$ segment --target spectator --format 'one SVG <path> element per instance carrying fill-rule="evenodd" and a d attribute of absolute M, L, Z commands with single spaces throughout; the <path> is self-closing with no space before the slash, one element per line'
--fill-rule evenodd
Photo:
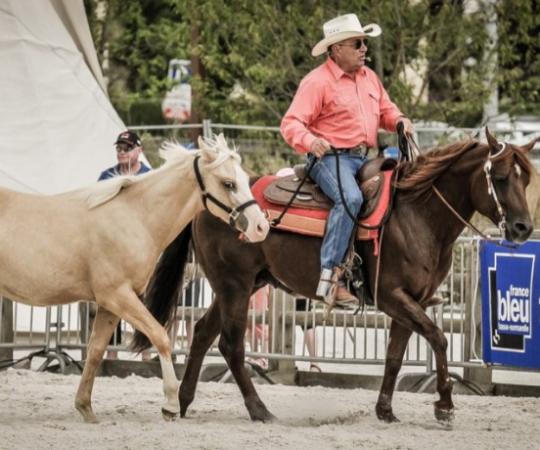
<path fill-rule="evenodd" d="M 314 323 L 308 317 L 306 321 L 298 324 L 304 332 L 304 344 L 306 347 L 310 357 L 317 357 L 317 343 Z M 301 298 L 295 298 L 296 303 L 295 307 L 297 312 L 303 312 L 307 313 L 312 310 L 313 306 L 311 299 Z M 310 366 L 310 371 L 315 372 L 321 372 L 319 365 L 311 361 Z"/>
<path fill-rule="evenodd" d="M 139 157 L 143 150 L 142 142 L 137 134 L 131 131 L 125 131 L 119 135 L 115 143 L 116 149 L 116 153 L 118 164 L 103 171 L 99 176 L 98 181 L 105 180 L 116 176 L 127 175 L 139 175 L 152 170 L 139 160 Z"/>
<path fill-rule="evenodd" d="M 183 288 L 178 300 L 178 306 L 182 306 L 188 308 L 199 308 L 201 305 L 201 284 L 203 276 L 202 270 L 195 260 L 193 250 L 190 246 L 188 259 L 188 263 L 185 268 Z M 193 333 L 194 320 L 192 316 L 192 311 L 189 311 L 185 320 L 185 330 L 188 350 L 191 346 Z M 173 338 L 171 342 L 173 350 L 174 348 L 180 323 L 180 319 L 178 316 L 173 331 Z"/>
<path fill-rule="evenodd" d="M 265 323 L 248 320 L 245 339 L 252 353 L 253 352 L 259 352 L 268 353 L 268 340 L 269 338 L 268 327 Z M 254 314 L 260 313 L 268 310 L 269 294 L 270 292 L 269 285 L 265 285 L 252 294 L 250 298 L 249 310 Z M 267 358 L 255 358 L 246 358 L 247 361 L 260 367 L 264 370 L 268 370 L 268 362 Z"/>

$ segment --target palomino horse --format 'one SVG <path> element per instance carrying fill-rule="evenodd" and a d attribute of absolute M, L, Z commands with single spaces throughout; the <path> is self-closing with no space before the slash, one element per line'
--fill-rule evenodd
<path fill-rule="evenodd" d="M 433 301 L 432 296 L 450 269 L 453 245 L 475 210 L 503 227 L 507 241 L 524 242 L 533 230 L 524 192 L 532 169 L 527 154 L 535 143 L 522 147 L 498 143 L 486 130 L 488 145 L 471 140 L 450 145 L 421 156 L 413 163 L 401 163 L 393 212 L 385 227 L 381 249 L 378 288 L 378 308 L 392 318 L 384 377 L 376 408 L 377 417 L 387 422 L 396 421 L 391 404 L 396 380 L 410 335 L 414 330 L 427 340 L 435 353 L 437 373 L 437 389 L 441 398 L 435 403 L 435 417 L 444 420 L 454 417 L 446 353 L 447 341 L 443 333 L 424 311 Z M 255 245 L 247 245 L 234 238 L 235 232 L 204 212 L 191 225 L 196 254 L 215 293 L 215 300 L 206 313 L 197 323 L 185 373 L 180 390 L 181 417 L 193 400 L 203 357 L 220 332 L 219 347 L 239 386 L 251 419 L 265 421 L 273 417 L 260 399 L 244 367 L 244 342 L 249 296 L 253 291 L 267 282 L 285 286 L 303 297 L 314 297 L 319 275 L 319 258 L 321 239 L 272 229 L 265 241 Z M 168 293 L 172 288 L 160 282 L 172 274 L 167 266 L 183 254 L 190 232 L 187 228 L 165 252 L 150 283 L 152 287 L 146 300 L 151 312 L 162 321 L 174 307 L 175 301 Z M 377 261 L 373 254 L 373 245 L 356 242 L 356 249 L 367 268 L 369 284 L 373 293 Z M 144 348 L 144 337 L 139 334 L 134 338 L 139 348 Z"/>
<path fill-rule="evenodd" d="M 165 144 L 161 154 L 167 161 L 161 168 L 142 176 L 120 177 L 95 184 L 85 189 L 53 196 L 29 195 L 0 188 L 0 294 L 30 305 L 45 306 L 65 304 L 82 299 L 97 302 L 98 308 L 88 350 L 88 355 L 74 404 L 87 422 L 97 422 L 91 406 L 91 395 L 95 375 L 109 340 L 120 318 L 125 320 L 148 337 L 159 353 L 166 404 L 161 408 L 165 418 L 175 417 L 179 412 L 178 385 L 172 363 L 170 342 L 166 331 L 151 315 L 139 298 L 144 291 L 160 254 L 205 206 L 220 219 L 235 226 L 242 234 L 244 239 L 254 242 L 264 240 L 268 231 L 268 223 L 252 196 L 247 175 L 241 168 L 239 155 L 228 148 L 222 134 L 214 139 L 199 139 L 200 151 L 188 151 L 175 144 Z"/>

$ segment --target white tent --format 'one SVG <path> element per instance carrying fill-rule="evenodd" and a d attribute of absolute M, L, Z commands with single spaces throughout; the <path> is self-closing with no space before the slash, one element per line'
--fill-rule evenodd
<path fill-rule="evenodd" d="M 95 181 L 101 171 L 115 163 L 113 143 L 116 136 L 126 128 L 109 102 L 88 24 L 82 0 L 0 0 L 0 185 L 21 191 L 50 194 L 71 190 Z"/>

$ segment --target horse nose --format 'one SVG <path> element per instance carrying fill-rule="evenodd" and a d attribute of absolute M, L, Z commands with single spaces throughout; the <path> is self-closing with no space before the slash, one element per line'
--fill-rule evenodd
<path fill-rule="evenodd" d="M 515 236 L 515 240 L 523 242 L 526 241 L 533 231 L 533 224 L 529 221 L 515 221 L 512 226 L 513 235 Z"/>
<path fill-rule="evenodd" d="M 265 219 L 258 223 L 256 229 L 257 235 L 264 239 L 268 233 L 269 229 L 269 225 L 268 221 Z"/>

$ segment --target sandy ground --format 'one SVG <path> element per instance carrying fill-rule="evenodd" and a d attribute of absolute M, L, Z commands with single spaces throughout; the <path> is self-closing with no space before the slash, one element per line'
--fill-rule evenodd
<path fill-rule="evenodd" d="M 258 386 L 259 395 L 278 419 L 272 423 L 251 423 L 237 387 L 233 384 L 201 383 L 197 396 L 188 413 L 188 418 L 169 423 L 162 421 L 160 410 L 162 399 L 160 378 L 149 379 L 133 376 L 126 379 L 113 378 L 98 378 L 95 385 L 93 406 L 101 422 L 96 425 L 85 424 L 72 405 L 80 376 L 39 373 L 32 371 L 11 369 L 0 373 L 0 449 L 223 449 L 353 449 L 357 448 L 412 449 L 428 448 L 449 449 L 512 448 L 529 449 L 538 448 L 538 428 L 540 424 L 540 398 L 526 398 L 455 396 L 456 416 L 451 428 L 435 422 L 432 405 L 435 395 L 397 392 L 394 399 L 394 412 L 402 421 L 397 424 L 384 424 L 375 419 L 374 408 L 377 392 L 362 389 L 345 390 L 316 387 L 307 388 L 263 385 Z"/>

